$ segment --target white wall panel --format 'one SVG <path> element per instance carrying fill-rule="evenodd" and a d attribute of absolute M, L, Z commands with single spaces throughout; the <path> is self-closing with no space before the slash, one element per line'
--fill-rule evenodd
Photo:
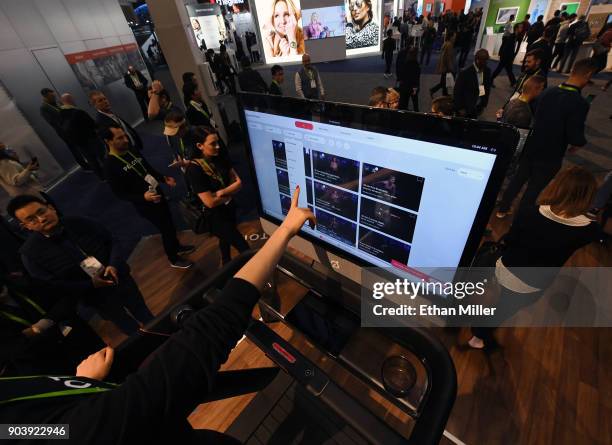
<path fill-rule="evenodd" d="M 98 0 L 99 3 L 104 6 L 107 15 L 115 30 L 115 34 L 119 35 L 131 33 L 131 30 L 119 5 L 117 0 Z"/>
<path fill-rule="evenodd" d="M 35 47 L 54 46 L 56 41 L 47 24 L 43 17 L 39 12 L 33 0 L 2 0 L 0 3 L 12 26 L 25 46 L 29 48 Z"/>
<path fill-rule="evenodd" d="M 115 36 L 117 33 L 109 16 L 103 4 L 98 0 L 94 0 L 89 2 L 89 8 L 93 19 L 101 36 L 104 37 Z M 121 11 L 120 7 L 116 5 L 119 10 Z M 125 21 L 125 18 L 122 19 Z"/>
<path fill-rule="evenodd" d="M 39 11 L 57 42 L 65 42 L 81 40 L 81 38 L 68 13 L 60 0 L 35 0 L 35 3 Z"/>
<path fill-rule="evenodd" d="M 0 50 L 22 48 L 24 45 L 16 32 L 13 28 L 8 17 L 2 10 L 2 4 L 0 1 Z"/>
<path fill-rule="evenodd" d="M 100 38 L 101 35 L 92 16 L 92 12 L 90 8 L 90 0 L 62 0 L 63 3 L 82 40 Z"/>

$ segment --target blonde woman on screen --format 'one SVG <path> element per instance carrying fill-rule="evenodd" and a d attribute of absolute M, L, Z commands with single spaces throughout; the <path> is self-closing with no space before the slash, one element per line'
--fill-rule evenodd
<path fill-rule="evenodd" d="M 266 53 L 274 57 L 282 57 L 294 55 L 300 55 L 304 53 L 304 34 L 299 24 L 301 17 L 301 12 L 297 10 L 292 0 L 273 0 L 271 20 L 263 26 L 264 36 L 264 43 L 266 47 Z"/>

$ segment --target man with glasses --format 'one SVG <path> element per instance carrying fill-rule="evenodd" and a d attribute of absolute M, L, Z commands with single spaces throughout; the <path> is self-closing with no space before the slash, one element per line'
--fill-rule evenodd
<path fill-rule="evenodd" d="M 154 317 L 147 307 L 139 290 L 130 273 L 130 268 L 121 256 L 118 244 L 104 227 L 92 220 L 80 217 L 59 217 L 55 208 L 37 196 L 22 195 L 12 199 L 7 208 L 7 212 L 19 221 L 23 227 L 31 232 L 28 238 L 20 250 L 24 266 L 30 276 L 46 285 L 51 293 L 63 295 L 66 304 L 75 308 L 79 302 L 85 305 L 95 308 L 102 317 L 115 323 L 125 334 L 130 335 L 136 332 L 141 324 L 147 323 Z"/>

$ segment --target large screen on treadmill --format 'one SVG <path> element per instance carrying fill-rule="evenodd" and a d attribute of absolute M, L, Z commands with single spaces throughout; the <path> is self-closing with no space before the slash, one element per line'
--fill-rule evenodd
<path fill-rule="evenodd" d="M 260 204 L 263 215 L 281 221 L 289 209 L 292 191 L 299 185 L 301 190 L 299 205 L 314 210 L 318 223 L 314 230 L 305 225 L 303 232 L 323 244 L 345 253 L 367 265 L 390 266 L 407 271 L 423 268 L 456 267 L 461 263 L 488 185 L 492 186 L 492 174 L 501 153 L 507 153 L 502 144 L 490 144 L 499 139 L 491 137 L 491 128 L 482 130 L 484 144 L 465 136 L 469 133 L 478 138 L 478 129 L 461 130 L 461 125 L 437 117 L 423 116 L 422 127 L 418 125 L 422 118 L 413 113 L 382 112 L 364 108 L 352 113 L 345 112 L 348 105 L 323 105 L 314 113 L 286 113 L 293 107 L 278 108 L 268 101 L 268 105 L 244 106 L 244 116 L 251 149 L 251 156 L 260 195 Z M 497 127 L 511 139 L 519 136 L 506 127 Z M 476 124 L 466 121 L 460 121 L 466 128 Z M 415 131 L 409 131 L 413 125 L 420 127 Z M 429 138 L 423 131 L 432 131 Z"/>

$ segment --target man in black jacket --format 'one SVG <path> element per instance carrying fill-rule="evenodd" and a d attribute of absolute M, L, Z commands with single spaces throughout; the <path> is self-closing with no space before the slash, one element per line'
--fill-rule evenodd
<path fill-rule="evenodd" d="M 148 96 L 147 91 L 148 81 L 145 76 L 131 65 L 130 65 L 127 72 L 124 76 L 124 82 L 127 87 L 133 91 L 143 114 L 144 120 L 148 122 Z"/>
<path fill-rule="evenodd" d="M 95 119 L 98 130 L 111 126 L 120 126 L 127 134 L 129 141 L 130 148 L 140 152 L 143 148 L 142 140 L 136 130 L 132 127 L 123 119 L 114 113 L 109 102 L 104 93 L 100 91 L 93 91 L 89 93 L 89 99 L 91 104 L 96 110 L 96 115 Z"/>
<path fill-rule="evenodd" d="M 55 208 L 38 197 L 23 195 L 12 199 L 6 211 L 32 232 L 20 250 L 24 266 L 30 276 L 46 285 L 49 291 L 61 295 L 66 306 L 75 309 L 77 301 L 97 309 L 102 317 L 112 321 L 125 333 L 129 335 L 136 332 L 139 326 L 138 322 L 145 323 L 151 320 L 153 316 L 146 306 L 138 288 L 131 276 L 129 267 L 122 258 L 118 244 L 104 227 L 92 220 L 79 217 L 64 217 L 60 220 Z"/>
<path fill-rule="evenodd" d="M 541 94 L 534 118 L 533 131 L 526 143 L 517 173 L 513 176 L 501 200 L 497 214 L 497 218 L 503 218 L 508 214 L 513 201 L 527 181 L 528 183 L 520 204 L 519 212 L 534 205 L 539 194 L 560 169 L 569 144 L 572 150 L 584 146 L 587 142 L 584 134 L 586 117 L 589 110 L 589 104 L 581 95 L 582 88 L 586 86 L 597 68 L 592 59 L 583 59 L 576 63 L 568 80 L 557 87 L 549 88 Z"/>
<path fill-rule="evenodd" d="M 490 93 L 491 83 L 491 72 L 487 65 L 489 59 L 489 55 L 487 49 L 479 49 L 475 54 L 474 63 L 460 72 L 457 77 L 454 90 L 454 103 L 457 113 L 461 116 L 472 118 L 477 118 L 487 106 Z"/>
<path fill-rule="evenodd" d="M 283 94 L 282 88 L 281 86 L 284 81 L 284 69 L 279 65 L 274 65 L 271 69 L 271 73 L 272 79 L 269 90 L 270 94 L 275 95 L 282 96 Z"/>
<path fill-rule="evenodd" d="M 234 438 L 217 433 L 193 430 L 186 419 L 213 387 L 215 375 L 248 326 L 254 306 L 260 298 L 260 291 L 268 280 L 291 239 L 308 219 L 314 228 L 315 219 L 311 211 L 297 207 L 299 193 L 296 191 L 288 214 L 283 222 L 257 254 L 229 281 L 215 302 L 191 316 L 180 331 L 172 336 L 151 357 L 147 364 L 131 375 L 119 386 L 104 383 L 113 359 L 112 349 L 108 348 L 90 357 L 77 368 L 76 377 L 55 377 L 35 376 L 18 380 L 0 379 L 0 394 L 4 395 L 0 408 L 0 418 L 6 423 L 57 423 L 70 425 L 70 443 L 91 445 L 100 444 L 130 445 L 147 443 L 174 444 L 238 444 Z"/>
<path fill-rule="evenodd" d="M 215 128 L 216 127 L 216 123 L 211 113 L 203 99 L 197 84 L 186 84 L 184 87 L 185 100 L 188 100 L 185 114 L 187 119 L 192 126 L 207 126 Z"/>
<path fill-rule="evenodd" d="M 86 159 L 89 167 L 100 179 L 104 179 L 103 168 L 105 153 L 104 145 L 97 135 L 95 122 L 87 112 L 76 107 L 73 97 L 70 93 L 66 93 L 61 96 L 63 106 L 60 112 L 62 121 L 62 128 L 67 139 L 74 145 L 75 145 Z"/>
<path fill-rule="evenodd" d="M 252 69 L 250 60 L 245 57 L 241 61 L 242 71 L 238 75 L 238 81 L 241 90 L 246 92 L 267 93 L 268 89 L 266 84 L 259 72 Z"/>
<path fill-rule="evenodd" d="M 529 48 L 530 45 L 537 40 L 542 36 L 545 28 L 543 20 L 545 16 L 541 15 L 537 17 L 537 22 L 530 26 L 529 30 L 527 33 L 527 47 Z"/>
<path fill-rule="evenodd" d="M 130 149 L 128 137 L 122 128 L 116 125 L 104 128 L 100 131 L 100 135 L 110 149 L 105 164 L 105 173 L 108 182 L 116 196 L 132 203 L 140 216 L 148 220 L 160 231 L 165 252 L 173 268 L 184 269 L 189 268 L 194 264 L 179 257 L 179 255 L 188 254 L 195 250 L 194 246 L 181 246 L 177 238 L 176 231 L 168 204 L 160 190 L 159 184 L 163 182 L 172 187 L 176 186 L 175 178 L 164 176 L 158 172 L 144 159 L 139 151 Z"/>
<path fill-rule="evenodd" d="M 64 133 L 62 127 L 61 106 L 57 102 L 55 92 L 48 88 L 44 88 L 41 90 L 42 102 L 40 108 L 40 113 L 44 120 L 54 129 L 58 136 L 65 142 L 72 154 L 76 162 L 85 170 L 90 170 L 86 159 L 76 146 L 71 143 Z"/>

